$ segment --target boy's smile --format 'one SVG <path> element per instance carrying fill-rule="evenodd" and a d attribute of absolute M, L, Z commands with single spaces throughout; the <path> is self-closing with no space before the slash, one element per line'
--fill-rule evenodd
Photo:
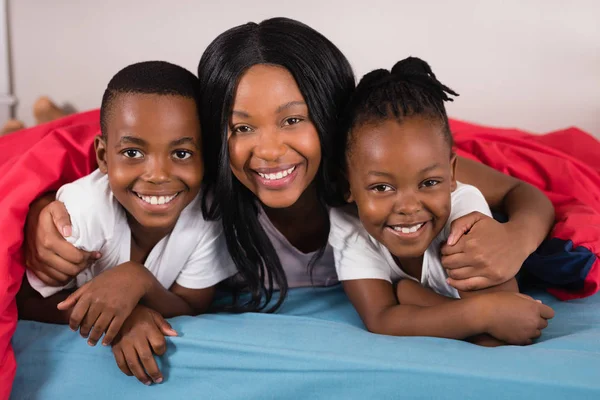
<path fill-rule="evenodd" d="M 348 156 L 348 178 L 350 186 L 350 201 L 356 201 L 360 219 L 368 233 L 384 245 L 398 260 L 419 258 L 443 228 L 450 215 L 450 196 L 455 187 L 454 172 L 454 158 L 439 126 L 429 120 L 418 117 L 408 117 L 400 123 L 393 119 L 375 123 L 369 123 L 356 127 L 351 133 Z"/>
<path fill-rule="evenodd" d="M 158 234 L 168 233 L 174 226 L 181 212 L 199 193 L 203 172 L 203 168 L 200 150 L 200 129 L 195 100 L 181 96 L 131 93 L 132 94 L 118 94 L 114 100 L 107 115 L 107 125 L 106 140 L 97 137 L 96 146 L 97 158 L 101 171 L 108 174 L 111 189 L 115 197 L 128 213 L 132 232 L 138 231 L 147 233 Z"/>

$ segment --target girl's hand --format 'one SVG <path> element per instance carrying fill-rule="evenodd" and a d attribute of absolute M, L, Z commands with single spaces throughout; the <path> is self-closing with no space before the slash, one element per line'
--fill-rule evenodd
<path fill-rule="evenodd" d="M 482 314 L 484 319 L 484 326 L 485 332 L 496 338 L 509 344 L 522 345 L 532 344 L 532 340 L 541 336 L 541 330 L 545 329 L 548 325 L 547 320 L 554 317 L 554 312 L 550 307 L 523 294 L 507 292 L 495 292 L 480 295 L 474 298 L 482 302 L 483 308 Z"/>
<path fill-rule="evenodd" d="M 32 204 L 28 216 L 25 228 L 25 259 L 26 265 L 44 283 L 51 286 L 64 286 L 91 263 L 101 257 L 98 252 L 86 252 L 76 248 L 63 238 L 71 236 L 71 224 L 69 215 L 62 202 L 54 201 L 48 203 L 53 196 L 45 196 Z"/>
<path fill-rule="evenodd" d="M 89 334 L 88 344 L 94 346 L 106 331 L 103 341 L 103 345 L 110 344 L 121 328 L 124 322 L 145 294 L 149 286 L 149 272 L 143 265 L 132 262 L 128 262 L 105 271 L 78 289 L 62 302 L 57 305 L 59 310 L 66 310 L 72 308 L 69 324 L 72 330 L 80 329 L 80 335 L 86 339 Z"/>
<path fill-rule="evenodd" d="M 529 254 L 521 242 L 517 232 L 513 232 L 510 223 L 500 223 L 489 217 L 478 212 L 473 212 L 453 221 L 449 238 L 447 242 L 441 249 L 441 261 L 449 276 L 448 283 L 457 289 L 463 291 L 479 290 L 498 285 L 508 281 L 516 275 Z"/>
<path fill-rule="evenodd" d="M 138 380 L 147 385 L 153 383 L 161 383 L 163 379 L 162 375 L 152 354 L 160 356 L 166 352 L 166 341 L 164 336 L 177 336 L 177 332 L 173 330 L 169 323 L 165 321 L 163 317 L 155 311 L 144 306 L 138 305 L 126 320 L 112 347 L 113 354 L 120 370 L 125 374 L 129 376 L 135 375 Z"/>

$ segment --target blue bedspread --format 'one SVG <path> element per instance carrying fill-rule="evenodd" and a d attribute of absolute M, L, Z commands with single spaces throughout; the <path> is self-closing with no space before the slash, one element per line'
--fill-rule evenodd
<path fill-rule="evenodd" d="M 459 341 L 420 337 L 404 338 L 375 335 L 367 332 L 341 289 L 337 288 L 292 290 L 281 312 L 276 315 L 257 314 L 231 315 L 226 314 L 173 318 L 170 323 L 182 336 L 169 339 L 169 350 L 160 362 L 167 381 L 159 385 L 145 386 L 132 377 L 124 376 L 117 367 L 109 348 L 89 347 L 84 340 L 64 326 L 20 321 L 13 340 L 18 366 L 12 399 L 126 399 L 138 397 L 145 399 L 318 399 L 396 399 L 400 398 L 513 399 L 600 399 L 600 296 L 568 302 L 560 302 L 541 292 L 529 293 L 555 308 L 556 316 L 537 343 L 527 347 L 508 346 L 490 349 Z"/>

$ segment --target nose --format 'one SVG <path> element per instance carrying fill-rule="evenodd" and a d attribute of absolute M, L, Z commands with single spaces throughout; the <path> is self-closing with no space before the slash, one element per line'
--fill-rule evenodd
<path fill-rule="evenodd" d="M 170 164 L 168 160 L 163 157 L 153 157 L 147 164 L 145 173 L 145 177 L 146 181 L 156 184 L 161 184 L 169 181 L 170 171 Z"/>
<path fill-rule="evenodd" d="M 413 191 L 405 191 L 401 192 L 399 191 L 396 197 L 394 205 L 394 212 L 400 214 L 407 215 L 411 215 L 421 211 L 422 205 L 417 194 Z"/>
<path fill-rule="evenodd" d="M 254 149 L 254 155 L 257 157 L 267 161 L 277 161 L 280 157 L 284 155 L 286 151 L 286 147 L 282 139 L 282 135 L 277 130 L 273 129 L 265 132 L 258 136 L 258 142 Z"/>

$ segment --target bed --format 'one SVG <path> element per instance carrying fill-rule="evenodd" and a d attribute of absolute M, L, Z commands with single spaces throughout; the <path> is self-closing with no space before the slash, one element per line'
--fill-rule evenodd
<path fill-rule="evenodd" d="M 92 399 L 127 398 L 142 396 L 146 399 L 182 398 L 227 399 L 309 398 L 314 399 L 394 399 L 398 398 L 517 399 L 599 399 L 600 393 L 600 295 L 562 303 L 544 292 L 529 292 L 555 308 L 556 316 L 535 344 L 525 347 L 511 346 L 485 349 L 462 341 L 417 337 L 392 337 L 368 333 L 339 285 L 331 288 L 293 290 L 281 313 L 276 315 L 256 314 L 234 315 L 221 314 L 173 318 L 170 323 L 182 336 L 169 339 L 168 352 L 160 361 L 166 379 L 164 383 L 147 387 L 118 369 L 109 348 L 88 346 L 85 341 L 65 326 L 19 321 L 13 341 L 18 367 L 12 395 L 14 399 L 62 400 L 66 397 Z"/>

